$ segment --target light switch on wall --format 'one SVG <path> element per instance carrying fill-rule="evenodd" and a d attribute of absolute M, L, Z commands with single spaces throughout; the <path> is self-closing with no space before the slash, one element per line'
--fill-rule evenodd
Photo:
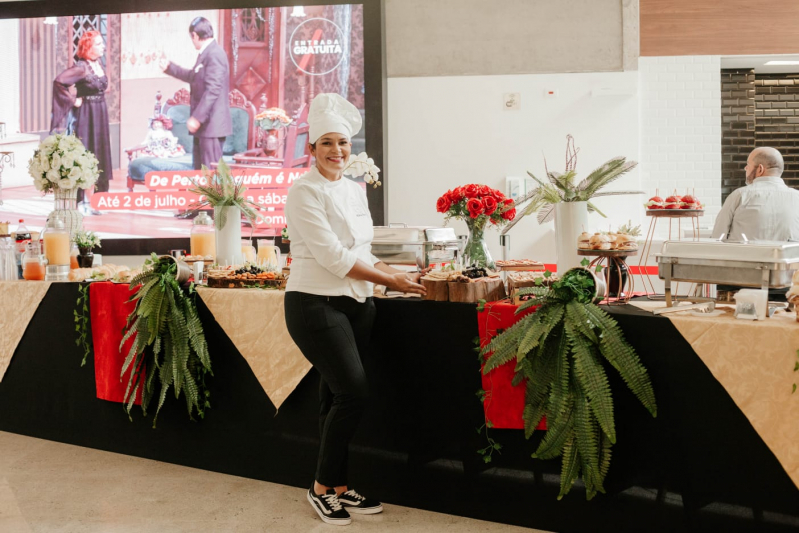
<path fill-rule="evenodd" d="M 505 93 L 503 96 L 503 109 L 508 110 L 520 110 L 521 106 L 521 97 L 520 93 Z"/>

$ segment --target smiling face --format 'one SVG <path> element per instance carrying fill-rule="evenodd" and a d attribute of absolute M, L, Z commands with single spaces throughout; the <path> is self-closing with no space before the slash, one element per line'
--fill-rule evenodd
<path fill-rule="evenodd" d="M 351 153 L 351 143 L 348 137 L 339 133 L 327 133 L 319 138 L 314 145 L 311 145 L 311 152 L 316 159 L 316 165 L 320 172 L 328 179 L 338 179 L 341 175 L 345 167 Z"/>
<path fill-rule="evenodd" d="M 87 55 L 89 60 L 96 60 L 104 55 L 105 49 L 105 44 L 102 36 L 99 35 L 94 38 L 91 48 L 88 51 Z"/>

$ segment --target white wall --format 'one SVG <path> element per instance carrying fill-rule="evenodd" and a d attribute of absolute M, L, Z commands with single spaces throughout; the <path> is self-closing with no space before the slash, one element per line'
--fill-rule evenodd
<path fill-rule="evenodd" d="M 415 225 L 441 225 L 444 217 L 435 211 L 436 199 L 448 189 L 468 183 L 483 183 L 505 191 L 504 176 L 524 176 L 527 169 L 544 178 L 544 155 L 550 170 L 564 170 L 566 134 L 572 133 L 579 149 L 577 173 L 584 176 L 611 157 L 621 155 L 638 160 L 638 72 L 609 73 L 553 74 L 461 77 L 388 78 L 388 167 L 390 171 L 387 194 L 388 222 L 403 222 Z M 555 262 L 554 223 L 540 226 L 532 215 L 521 222 L 510 232 L 513 257 Z M 642 198 L 637 195 L 597 199 L 597 205 L 610 216 L 607 220 L 591 214 L 591 223 L 596 228 L 619 224 L 631 219 L 640 224 Z M 504 111 L 501 105 L 504 92 L 521 92 L 521 111 Z M 608 188 L 617 190 L 640 188 L 637 169 Z M 489 245 L 495 258 L 501 257 L 497 230 L 489 230 Z M 609 88 L 620 94 L 613 96 L 592 96 L 592 89 Z M 465 222 L 452 221 L 457 233 L 466 234 Z M 544 90 L 557 90 L 558 98 L 544 98 Z"/>
<path fill-rule="evenodd" d="M 682 196 L 695 188 L 696 196 L 706 205 L 705 214 L 700 220 L 700 227 L 711 227 L 721 207 L 721 119 L 720 56 L 678 56 L 674 57 L 643 57 L 639 59 L 641 118 L 641 184 L 651 197 L 657 188 L 664 199 L 675 190 Z M 657 234 L 663 238 L 667 233 L 667 225 L 659 222 Z"/>

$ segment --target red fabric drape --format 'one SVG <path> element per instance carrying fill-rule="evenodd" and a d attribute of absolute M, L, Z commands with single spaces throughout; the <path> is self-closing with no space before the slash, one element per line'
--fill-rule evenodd
<path fill-rule="evenodd" d="M 127 284 L 116 284 L 109 282 L 93 282 L 90 287 L 90 309 L 92 336 L 94 351 L 96 390 L 98 398 L 115 402 L 123 402 L 131 370 L 129 370 L 120 378 L 121 369 L 133 339 L 128 340 L 120 352 L 120 345 L 128 316 L 134 310 L 135 304 L 127 302 L 135 291 L 130 291 Z M 138 391 L 135 404 L 139 405 L 141 401 L 141 390 Z"/>
<path fill-rule="evenodd" d="M 487 375 L 482 375 L 483 389 L 486 393 L 484 408 L 487 420 L 491 422 L 495 428 L 504 429 L 524 429 L 523 414 L 525 395 L 525 386 L 523 381 L 516 388 L 511 384 L 514 374 L 515 360 L 495 369 Z M 486 346 L 499 330 L 504 330 L 511 326 L 524 316 L 535 310 L 531 308 L 518 315 L 514 315 L 519 306 L 503 302 L 489 302 L 484 307 L 483 311 L 478 312 L 478 327 L 481 347 Z M 537 429 L 546 429 L 545 418 L 539 425 Z"/>

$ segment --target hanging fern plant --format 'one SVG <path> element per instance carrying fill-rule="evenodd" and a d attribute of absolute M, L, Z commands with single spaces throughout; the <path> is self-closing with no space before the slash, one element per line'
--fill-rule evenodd
<path fill-rule="evenodd" d="M 655 396 L 647 373 L 634 350 L 625 340 L 616 321 L 593 303 L 596 293 L 596 279 L 590 271 L 580 268 L 571 270 L 549 287 L 538 286 L 521 290 L 520 294 L 532 295 L 532 299 L 519 306 L 517 314 L 532 306 L 540 307 L 494 338 L 480 353 L 487 357 L 483 374 L 516 359 L 514 386 L 526 381 L 525 407 L 523 414 L 526 436 L 529 440 L 544 415 L 549 429 L 534 454 L 534 458 L 547 459 L 563 456 L 559 500 L 568 493 L 576 479 L 582 474 L 588 500 L 604 490 L 603 484 L 610 465 L 612 445 L 616 442 L 613 400 L 605 368 L 605 361 L 617 370 L 629 388 L 654 417 L 657 411 Z"/>
<path fill-rule="evenodd" d="M 195 293 L 193 283 L 185 293 L 177 279 L 177 263 L 169 257 L 160 258 L 154 254 L 145 263 L 145 270 L 130 282 L 131 291 L 140 285 L 137 292 L 130 300 L 136 302 L 135 308 L 128 319 L 120 350 L 128 339 L 134 338 L 122 369 L 122 376 L 130 368 L 135 369 L 131 372 L 125 395 L 125 406 L 129 417 L 138 393 L 141 391 L 141 406 L 145 416 L 151 400 L 157 395 L 158 399 L 153 427 L 171 386 L 177 399 L 183 392 L 190 418 L 196 412 L 202 419 L 206 408 L 210 407 L 209 394 L 205 387 L 204 380 L 207 373 L 212 375 L 210 358 L 203 330 L 193 298 Z"/>

